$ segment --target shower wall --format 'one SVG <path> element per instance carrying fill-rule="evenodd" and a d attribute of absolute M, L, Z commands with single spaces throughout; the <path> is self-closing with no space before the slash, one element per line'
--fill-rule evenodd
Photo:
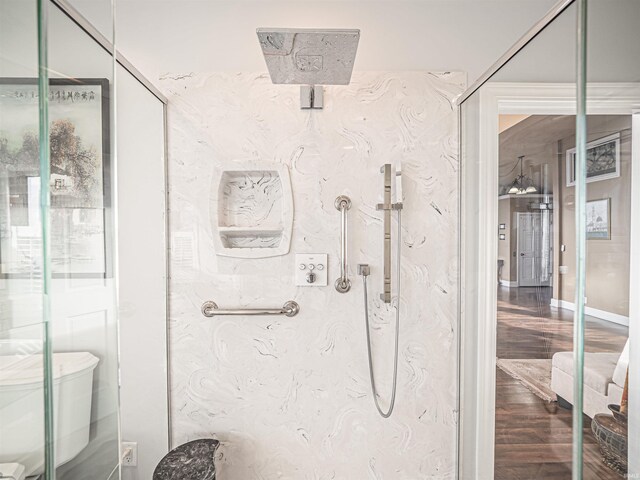
<path fill-rule="evenodd" d="M 452 100 L 464 89 L 465 77 L 460 73 L 389 72 L 356 72 L 349 86 L 326 87 L 324 110 L 300 111 L 297 86 L 273 85 L 265 73 L 165 75 L 159 84 L 169 98 L 170 320 L 171 426 L 173 446 L 199 437 L 214 437 L 222 441 L 218 462 L 221 478 L 262 479 L 383 479 L 452 478 L 455 467 L 456 413 L 456 346 L 458 184 L 457 119 Z M 240 167 L 245 160 L 289 166 L 295 207 L 291 249 L 288 255 L 263 259 L 241 259 L 216 256 L 213 239 L 212 201 L 217 194 L 216 173 Z M 391 419 L 379 418 L 371 397 L 366 351 L 362 283 L 355 273 L 357 263 L 371 264 L 370 303 L 376 377 L 386 404 L 389 395 L 393 360 L 393 309 L 378 301 L 382 280 L 382 221 L 374 206 L 382 200 L 382 178 L 378 168 L 386 162 L 402 167 L 404 190 L 400 351 L 397 404 Z M 297 317 L 203 317 L 199 310 L 204 300 L 213 300 L 221 307 L 278 307 L 293 298 L 302 308 Z M 353 205 L 349 213 L 349 262 L 353 287 L 348 294 L 337 293 L 332 284 L 339 274 L 340 216 L 333 203 L 340 193 L 351 197 Z M 329 253 L 329 287 L 294 287 L 295 253 Z"/>

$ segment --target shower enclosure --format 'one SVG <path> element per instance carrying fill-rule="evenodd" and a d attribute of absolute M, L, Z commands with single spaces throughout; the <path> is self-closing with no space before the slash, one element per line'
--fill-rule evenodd
<path fill-rule="evenodd" d="M 113 0 L 79 1 L 75 10 L 64 0 L 0 0 L 0 472 L 15 478 L 102 479 L 148 478 L 165 451 L 200 435 L 216 435 L 222 443 L 220 473 L 233 478 L 362 477 L 405 478 L 611 478 L 640 476 L 640 166 L 640 10 L 636 0 L 563 0 L 465 94 L 463 73 L 353 72 L 359 30 L 323 31 L 339 39 L 339 76 L 317 79 L 319 55 L 302 55 L 295 71 L 289 57 L 292 30 L 259 29 L 258 39 L 276 83 L 303 85 L 301 89 L 274 85 L 266 71 L 165 76 L 160 82 L 172 101 L 172 160 L 166 162 L 166 98 L 115 50 Z M 496 368 L 501 332 L 496 272 L 503 233 L 499 204 L 500 178 L 500 137 L 507 130 L 537 122 L 553 123 L 545 156 L 521 152 L 527 164 L 518 171 L 539 190 L 522 193 L 509 213 L 535 215 L 544 239 L 530 249 L 548 256 L 547 284 L 532 287 L 529 304 L 514 310 L 510 332 L 539 329 L 540 350 L 514 339 L 530 355 L 507 360 L 541 360 L 550 370 L 545 384 L 559 402 L 540 400 Z M 258 175 L 278 194 L 278 221 L 264 227 L 224 211 L 225 193 Z M 289 248 L 320 258 L 331 282 L 325 291 L 296 287 Z M 402 163 L 406 195 L 402 223 L 393 224 L 392 169 L 383 169 L 386 195 L 380 195 L 380 163 Z M 374 383 L 372 349 L 383 403 L 399 389 L 393 418 L 380 419 L 370 402 L 369 383 Z M 460 166 L 458 162 L 455 98 L 459 98 Z M 589 374 L 602 358 L 613 358 L 598 375 Z M 361 298 L 372 310 L 365 330 Z M 310 286 L 320 273 L 303 265 Z M 367 282 L 383 291 L 366 297 Z M 165 197 L 171 185 L 171 225 Z M 138 453 L 136 471 L 125 469 Z M 259 247 L 246 246 L 257 232 Z M 321 39 L 308 31 L 307 45 Z M 502 295 L 518 297 L 517 285 Z"/>
<path fill-rule="evenodd" d="M 502 479 L 540 475 L 546 478 L 615 478 L 626 472 L 630 477 L 640 475 L 640 384 L 637 373 L 640 363 L 640 307 L 636 295 L 640 265 L 640 154 L 638 111 L 640 104 L 640 38 L 637 27 L 640 13 L 637 2 L 562 1 L 460 98 L 461 152 L 461 256 L 460 477 Z M 496 270 L 499 248 L 511 230 L 516 215 L 498 218 L 499 191 L 509 201 L 498 179 L 505 171 L 499 153 L 502 132 L 533 125 L 547 125 L 544 135 L 551 140 L 545 156 L 537 149 L 529 162 L 539 166 L 538 186 L 546 191 L 519 196 L 538 212 L 545 210 L 539 228 L 554 234 L 550 245 L 534 247 L 552 256 L 551 287 L 542 283 L 530 290 L 518 285 L 500 286 L 496 297 Z M 515 358 L 551 369 L 547 384 L 559 402 L 544 403 L 496 368 L 496 357 L 508 356 L 503 342 L 510 342 L 512 358 L 520 344 L 528 347 Z M 506 311 L 504 299 L 519 298 L 526 294 L 533 299 L 529 307 Z M 593 372 L 601 368 L 603 387 L 593 383 Z M 504 337 L 505 321 L 514 323 L 509 337 Z M 528 320 L 535 333 L 524 338 Z M 502 263 L 519 254 L 515 251 L 506 253 Z M 527 143 L 521 140 L 520 148 L 532 145 L 533 130 Z M 610 358 L 611 366 L 602 367 L 604 358 Z M 621 408 L 627 413 L 621 416 L 615 413 Z M 536 337 L 543 342 L 537 351 Z"/>

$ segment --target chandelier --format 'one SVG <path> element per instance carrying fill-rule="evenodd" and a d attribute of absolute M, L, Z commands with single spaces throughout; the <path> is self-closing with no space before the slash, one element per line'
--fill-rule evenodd
<path fill-rule="evenodd" d="M 521 195 L 531 193 L 536 193 L 537 189 L 534 184 L 530 177 L 523 174 L 523 162 L 524 156 L 519 156 L 518 160 L 520 164 L 520 173 L 515 179 L 507 188 L 508 188 L 507 192 L 510 194 L 514 194 Z"/>

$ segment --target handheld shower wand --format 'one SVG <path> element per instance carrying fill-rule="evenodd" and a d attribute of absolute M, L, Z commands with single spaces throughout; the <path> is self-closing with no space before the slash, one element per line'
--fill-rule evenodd
<path fill-rule="evenodd" d="M 400 189 L 397 188 L 397 203 L 391 203 L 391 194 L 392 174 L 391 164 L 386 164 L 380 169 L 384 176 L 384 203 L 377 205 L 377 210 L 384 210 L 384 277 L 383 292 L 380 296 L 385 303 L 391 303 L 391 210 L 398 211 L 397 224 L 396 260 L 397 266 L 397 296 L 395 308 L 396 314 L 394 360 L 392 391 L 388 409 L 385 413 L 380 406 L 374 375 L 373 366 L 369 319 L 367 278 L 370 274 L 369 264 L 358 264 L 358 274 L 363 277 L 365 319 L 369 370 L 372 393 L 375 405 L 380 415 L 384 418 L 389 418 L 394 409 L 397 386 L 397 376 L 399 341 L 400 302 L 401 250 L 401 214 L 402 206 Z"/>

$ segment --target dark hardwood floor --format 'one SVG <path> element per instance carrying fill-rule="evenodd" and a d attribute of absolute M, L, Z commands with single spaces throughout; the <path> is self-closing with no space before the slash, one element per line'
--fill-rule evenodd
<path fill-rule="evenodd" d="M 507 374 L 497 368 L 496 395 L 496 417 L 495 480 L 542 479 L 571 480 L 572 426 L 572 411 L 558 407 L 556 403 L 547 404 Z M 499 287 L 498 295 L 497 358 L 551 358 L 555 352 L 573 350 L 573 313 L 566 310 L 549 308 L 551 288 L 538 287 L 510 289 Z M 621 351 L 628 336 L 628 328 L 588 316 L 585 328 L 585 351 L 596 352 Z M 596 442 L 591 432 L 590 419 L 584 415 L 584 479 L 612 480 L 621 478 L 602 463 Z"/>

